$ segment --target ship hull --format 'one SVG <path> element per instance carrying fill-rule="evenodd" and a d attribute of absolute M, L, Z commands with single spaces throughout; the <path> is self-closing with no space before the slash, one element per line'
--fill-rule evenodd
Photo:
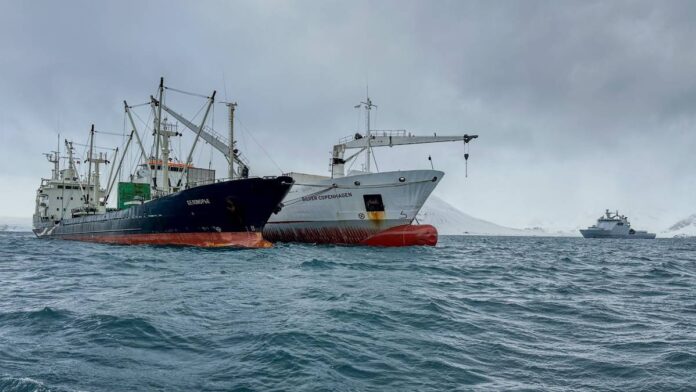
<path fill-rule="evenodd" d="M 586 229 L 584 230 L 580 230 L 581 235 L 585 238 L 594 238 L 617 239 L 656 239 L 656 233 L 638 232 L 631 234 L 621 234 L 613 233 L 607 230 L 594 230 Z"/>
<path fill-rule="evenodd" d="M 115 244 L 140 244 L 215 247 L 267 247 L 272 244 L 262 237 L 262 231 L 270 216 L 277 211 L 282 200 L 292 186 L 293 180 L 289 177 L 255 178 L 227 181 L 195 187 L 121 210 L 66 219 L 56 222 L 35 221 L 34 232 L 39 238 L 53 238 Z"/>
<path fill-rule="evenodd" d="M 309 180 L 301 175 L 292 175 L 297 182 L 284 201 L 284 207 L 280 213 L 271 217 L 264 229 L 264 237 L 271 241 L 329 244 L 386 246 L 433 245 L 437 244 L 437 230 L 429 225 L 411 225 L 418 212 L 443 176 L 444 172 L 433 170 L 415 170 L 351 175 L 338 178 L 325 178 L 317 180 Z"/>

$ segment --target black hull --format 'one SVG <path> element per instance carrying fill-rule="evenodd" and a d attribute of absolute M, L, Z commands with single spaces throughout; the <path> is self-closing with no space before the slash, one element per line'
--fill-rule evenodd
<path fill-rule="evenodd" d="M 51 222 L 35 224 L 34 233 L 39 237 L 46 237 L 97 242 L 125 244 L 153 244 L 172 245 L 257 247 L 270 245 L 261 235 L 262 230 L 273 212 L 277 210 L 294 182 L 292 178 L 283 176 L 274 178 L 256 178 L 233 180 L 195 187 L 122 210 L 67 219 L 55 224 Z"/>

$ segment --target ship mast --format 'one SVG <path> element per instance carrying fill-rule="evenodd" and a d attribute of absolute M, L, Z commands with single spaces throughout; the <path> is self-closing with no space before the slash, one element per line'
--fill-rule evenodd
<path fill-rule="evenodd" d="M 94 207 L 97 209 L 100 203 L 99 197 L 100 187 L 100 171 L 99 166 L 102 162 L 103 164 L 110 163 L 107 159 L 106 155 L 100 152 L 97 158 L 91 160 L 95 163 L 94 178 L 94 184 L 93 197 L 92 202 L 94 203 Z"/>
<path fill-rule="evenodd" d="M 144 165 L 148 163 L 147 155 L 141 140 L 136 126 L 130 111 L 130 107 L 128 106 L 127 101 L 123 100 L 125 111 L 127 115 L 133 131 L 140 149 L 140 150 Z"/>
<path fill-rule="evenodd" d="M 160 161 L 160 148 L 161 128 L 161 106 L 164 88 L 163 83 L 163 77 L 161 77 L 158 89 L 159 100 L 157 100 L 152 96 L 150 96 L 151 100 L 151 106 L 154 116 L 153 120 L 155 141 L 154 150 L 155 157 L 154 158 L 154 169 L 152 169 L 152 182 L 155 192 L 158 188 L 157 179 L 158 166 L 164 171 L 169 167 L 165 168 L 165 164 L 163 160 Z M 163 175 L 163 179 L 166 184 L 165 186 L 168 186 L 166 171 Z"/>
<path fill-rule="evenodd" d="M 228 156 L 230 157 L 229 162 L 228 171 L 228 175 L 229 179 L 234 179 L 234 154 L 235 156 L 234 147 L 234 114 L 237 103 L 235 102 L 229 102 L 225 104 L 229 109 L 229 149 Z"/>
<path fill-rule="evenodd" d="M 164 128 L 159 131 L 161 135 L 162 139 L 162 160 L 163 182 L 162 187 L 164 195 L 168 195 L 170 191 L 169 176 L 169 161 L 170 147 L 169 142 L 170 137 L 181 135 L 177 132 L 172 130 L 171 123 L 169 127 L 165 122 Z"/>
<path fill-rule="evenodd" d="M 73 150 L 72 142 L 69 142 L 66 138 L 65 143 L 66 149 L 68 153 L 68 169 L 66 173 L 69 180 L 73 180 L 77 177 L 76 172 L 77 172 L 73 156 L 74 151 Z"/>
<path fill-rule="evenodd" d="M 91 168 L 93 153 L 93 148 L 94 132 L 95 134 L 94 128 L 94 124 L 92 124 L 90 132 L 90 139 L 88 157 L 87 162 L 88 160 L 87 183 L 87 188 L 85 194 L 85 205 L 89 206 L 90 197 L 89 196 L 91 180 Z"/>
<path fill-rule="evenodd" d="M 44 153 L 47 159 L 50 163 L 53 163 L 54 167 L 52 170 L 52 180 L 58 180 L 59 178 L 59 163 L 60 157 L 58 152 L 54 151 L 53 151 L 49 153 Z"/>
<path fill-rule="evenodd" d="M 366 136 L 367 140 L 366 153 L 366 163 L 365 168 L 367 172 L 370 172 L 371 158 L 371 128 L 370 124 L 371 116 L 370 116 L 372 108 L 378 107 L 372 103 L 371 99 L 367 95 L 366 101 L 361 101 L 360 104 L 356 105 L 355 108 L 365 107 L 367 115 L 367 127 Z"/>
<path fill-rule="evenodd" d="M 60 153 L 60 134 L 58 135 L 57 144 L 57 149 L 55 153 L 54 174 L 54 180 L 58 180 L 60 176 L 60 158 L 61 160 Z"/>
<path fill-rule="evenodd" d="M 167 129 L 162 129 L 162 109 L 160 104 L 158 104 L 158 113 L 157 117 L 158 121 L 158 133 L 161 138 L 162 146 L 161 156 L 162 156 L 161 162 L 163 175 L 163 181 L 162 188 L 164 195 L 169 194 L 169 137 L 174 135 Z M 163 82 L 163 78 L 161 76 L 159 88 L 159 103 L 163 102 L 163 93 L 164 89 Z"/>
<path fill-rule="evenodd" d="M 88 161 L 87 186 L 85 200 L 88 208 L 92 204 L 96 210 L 99 206 L 100 178 L 99 164 L 103 163 L 109 163 L 106 156 L 100 152 L 97 159 L 94 156 L 94 138 L 95 134 L 94 125 L 92 124 L 90 135 L 89 155 L 87 161 Z M 92 172 L 92 162 L 95 166 L 93 174 Z M 90 199 L 90 190 L 92 190 L 92 196 Z M 94 188 L 90 188 L 91 185 Z"/>

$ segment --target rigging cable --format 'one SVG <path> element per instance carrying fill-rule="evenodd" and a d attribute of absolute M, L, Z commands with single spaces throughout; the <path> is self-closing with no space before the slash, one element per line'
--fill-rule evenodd
<path fill-rule="evenodd" d="M 128 108 L 130 109 L 139 107 L 148 105 L 152 104 L 150 102 L 146 102 L 144 103 L 132 105 L 129 105 Z"/>
<path fill-rule="evenodd" d="M 235 117 L 235 118 L 245 131 L 242 134 L 248 133 L 252 140 L 259 146 L 262 151 L 275 166 L 282 175 L 284 172 L 283 170 L 271 156 L 255 138 L 251 132 L 248 129 L 238 118 L 239 117 Z"/>
<path fill-rule="evenodd" d="M 96 150 L 99 149 L 103 150 L 112 151 L 116 149 L 112 147 L 110 147 L 96 146 L 96 145 L 92 147 Z M 77 143 L 73 142 L 74 145 L 83 146 L 86 148 L 87 147 L 89 147 L 89 144 L 85 144 Z"/>
<path fill-rule="evenodd" d="M 122 145 L 125 145 L 126 119 L 126 114 L 124 110 L 122 129 L 123 135 L 122 141 Z M 117 174 L 119 182 L 123 181 L 122 180 L 122 176 L 123 170 L 119 170 Z M 128 155 L 130 161 L 131 152 L 129 151 L 124 151 L 124 153 L 128 152 Z"/>
<path fill-rule="evenodd" d="M 115 136 L 124 136 L 124 134 L 122 133 L 109 132 L 103 131 L 96 131 L 95 129 L 95 133 L 110 135 Z"/>
<path fill-rule="evenodd" d="M 349 173 L 355 163 L 356 161 L 357 163 L 357 159 L 353 158 L 352 160 L 351 158 L 351 162 L 346 173 Z"/>
<path fill-rule="evenodd" d="M 376 169 L 378 173 L 379 171 L 379 169 L 375 154 L 372 146 L 370 144 L 370 150 L 372 158 Z M 374 117 L 373 115 L 375 127 L 377 124 L 377 120 L 378 108 L 379 107 L 375 106 Z M 379 129 L 378 126 L 377 129 Z"/>
<path fill-rule="evenodd" d="M 178 89 L 172 87 L 164 86 L 164 89 L 169 90 L 183 94 L 209 99 L 211 97 L 202 94 L 190 92 Z"/>
<path fill-rule="evenodd" d="M 213 151 L 213 147 L 214 146 L 210 145 L 210 152 L 208 169 L 210 170 L 212 169 Z M 212 105 L 212 109 L 211 107 L 212 113 L 211 124 L 211 128 L 214 129 L 215 113 L 215 105 Z"/>
<path fill-rule="evenodd" d="M 378 164 L 376 160 L 376 158 L 373 150 L 371 146 L 370 149 L 372 152 L 371 156 L 372 156 L 374 164 L 376 169 L 378 173 L 379 171 L 379 169 Z"/>

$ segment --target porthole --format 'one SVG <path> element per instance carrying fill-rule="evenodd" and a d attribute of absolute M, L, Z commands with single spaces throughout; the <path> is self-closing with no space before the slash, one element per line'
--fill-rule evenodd
<path fill-rule="evenodd" d="M 359 186 L 360 186 L 361 182 L 360 184 L 360 181 L 356 181 L 358 180 L 354 181 L 354 185 Z"/>
<path fill-rule="evenodd" d="M 402 182 L 402 183 L 406 181 L 405 177 L 400 177 L 398 180 L 400 181 L 398 182 Z"/>

